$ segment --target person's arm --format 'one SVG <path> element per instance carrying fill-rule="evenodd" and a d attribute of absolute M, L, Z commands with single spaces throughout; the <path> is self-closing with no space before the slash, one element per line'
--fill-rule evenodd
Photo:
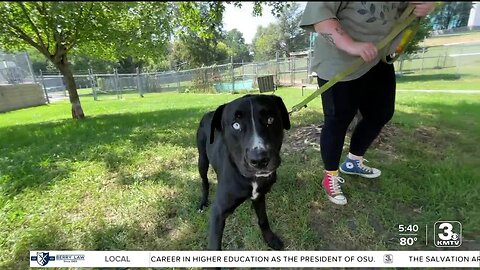
<path fill-rule="evenodd" d="M 418 17 L 425 17 L 435 9 L 435 2 L 408 2 L 411 4 L 415 5 L 415 10 L 414 8 L 413 14 Z"/>
<path fill-rule="evenodd" d="M 355 56 L 360 56 L 365 62 L 369 62 L 375 59 L 378 54 L 378 50 L 374 44 L 370 42 L 362 42 L 354 41 L 343 29 L 341 25 L 337 19 L 333 18 L 332 19 L 328 19 L 315 23 L 314 26 L 315 31 L 333 45 L 339 49 L 348 53 Z"/>

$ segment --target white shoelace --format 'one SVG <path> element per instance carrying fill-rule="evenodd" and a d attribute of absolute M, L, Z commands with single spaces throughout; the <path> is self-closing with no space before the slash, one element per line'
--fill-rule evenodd
<path fill-rule="evenodd" d="M 338 176 L 330 175 L 330 178 L 331 180 L 329 184 L 332 189 L 334 193 L 331 195 L 342 195 L 343 193 L 341 190 L 340 184 L 338 183 L 344 183 L 345 181 L 342 177 Z"/>
<path fill-rule="evenodd" d="M 370 173 L 373 173 L 373 169 L 370 167 L 363 164 L 363 162 L 368 162 L 368 160 L 364 159 L 362 160 L 358 160 L 358 166 L 363 170 L 365 170 Z"/>

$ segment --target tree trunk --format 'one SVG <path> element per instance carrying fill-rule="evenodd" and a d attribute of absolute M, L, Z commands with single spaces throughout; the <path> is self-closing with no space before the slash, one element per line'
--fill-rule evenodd
<path fill-rule="evenodd" d="M 71 110 L 73 119 L 81 119 L 85 118 L 85 116 L 81 105 L 76 86 L 75 80 L 72 73 L 71 68 L 66 55 L 64 55 L 59 63 L 55 63 L 56 66 L 60 71 L 64 78 L 67 88 L 69 95 L 69 99 L 72 107 Z"/>

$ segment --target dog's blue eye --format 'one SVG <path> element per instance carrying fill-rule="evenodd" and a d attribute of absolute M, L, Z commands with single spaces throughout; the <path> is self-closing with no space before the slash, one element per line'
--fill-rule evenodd
<path fill-rule="evenodd" d="M 267 124 L 269 125 L 273 124 L 274 120 L 274 118 L 273 117 L 269 117 L 267 120 Z"/>
<path fill-rule="evenodd" d="M 234 122 L 232 125 L 232 127 L 236 130 L 240 130 L 241 128 L 240 124 L 238 122 Z"/>

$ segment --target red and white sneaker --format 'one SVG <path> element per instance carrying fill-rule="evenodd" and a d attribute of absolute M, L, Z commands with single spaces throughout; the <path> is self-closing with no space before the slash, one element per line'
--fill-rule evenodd
<path fill-rule="evenodd" d="M 325 172 L 325 175 L 322 181 L 322 185 L 327 194 L 328 197 L 330 201 L 336 204 L 341 205 L 345 205 L 347 202 L 347 198 L 344 196 L 340 186 L 340 183 L 344 183 L 345 180 L 341 177 L 337 175 L 332 174 Z"/>

